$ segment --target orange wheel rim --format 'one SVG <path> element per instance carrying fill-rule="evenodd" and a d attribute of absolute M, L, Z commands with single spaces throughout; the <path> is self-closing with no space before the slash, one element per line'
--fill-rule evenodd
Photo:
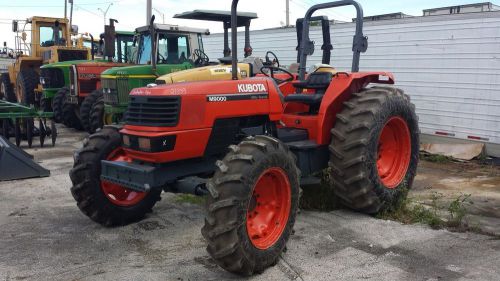
<path fill-rule="evenodd" d="M 274 167 L 266 170 L 261 174 L 256 183 L 253 191 L 252 198 L 247 209 L 247 223 L 246 221 L 247 232 L 252 243 L 256 248 L 265 250 L 273 246 L 278 241 L 286 227 L 288 220 L 291 207 L 291 189 L 288 177 L 283 169 Z"/>
<path fill-rule="evenodd" d="M 392 189 L 396 188 L 401 183 L 405 176 L 409 166 L 411 155 L 411 142 L 410 131 L 406 121 L 400 117 L 392 117 L 387 122 L 383 128 L 379 138 L 378 145 L 377 168 L 379 176 L 382 182 L 387 188 Z"/>
<path fill-rule="evenodd" d="M 106 181 L 101 181 L 101 188 L 105 195 L 108 200 L 112 203 L 119 206 L 126 207 L 135 205 L 144 199 L 147 193 L 145 192 L 139 192 L 129 189 L 117 184 Z M 121 148 L 115 150 L 108 156 L 106 160 L 111 161 L 132 162 L 131 158 L 127 156 Z"/>

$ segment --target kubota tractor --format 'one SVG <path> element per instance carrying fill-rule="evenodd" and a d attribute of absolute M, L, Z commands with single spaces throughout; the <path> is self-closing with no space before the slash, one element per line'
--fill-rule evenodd
<path fill-rule="evenodd" d="M 367 39 L 363 34 L 363 10 L 356 1 L 344 0 L 315 5 L 308 10 L 302 22 L 302 34 L 300 38 L 298 74 L 273 65 L 264 65 L 258 70 L 255 63 L 246 63 L 247 75 L 244 79 L 240 73 L 245 63 L 238 63 L 236 51 L 232 53 L 231 80 L 197 81 L 139 88 L 132 90 L 124 127 L 106 127 L 86 140 L 82 149 L 75 154 L 75 162 L 70 174 L 73 185 L 71 191 L 81 211 L 95 221 L 104 225 L 122 225 L 142 219 L 160 198 L 161 191 L 172 191 L 177 181 L 192 176 L 206 178 L 207 212 L 202 233 L 208 242 L 207 250 L 218 265 L 231 272 L 247 275 L 262 271 L 276 263 L 292 232 L 298 209 L 300 180 L 326 168 L 330 172 L 335 192 L 345 205 L 357 211 L 373 214 L 392 207 L 407 194 L 415 176 L 418 161 L 419 135 L 417 116 L 408 96 L 397 88 L 372 84 L 394 84 L 393 75 L 387 72 L 359 72 L 360 54 L 368 49 Z M 312 72 L 306 74 L 307 58 L 314 52 L 314 45 L 309 36 L 310 22 L 315 11 L 353 4 L 357 13 L 355 33 L 353 43 L 353 61 L 351 72 L 339 72 L 326 63 Z M 237 0 L 232 1 L 232 49 L 237 50 Z"/>

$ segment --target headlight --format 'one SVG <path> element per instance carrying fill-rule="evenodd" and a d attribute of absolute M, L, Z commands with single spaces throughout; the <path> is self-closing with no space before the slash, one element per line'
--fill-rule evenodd
<path fill-rule="evenodd" d="M 139 141 L 139 148 L 142 150 L 147 151 L 151 151 L 151 140 L 148 138 L 139 138 L 138 143 Z"/>
<path fill-rule="evenodd" d="M 128 147 L 130 147 L 130 137 L 127 135 L 123 135 L 123 144 Z"/>
<path fill-rule="evenodd" d="M 39 80 L 40 84 L 45 85 L 45 81 L 44 77 L 40 77 Z"/>

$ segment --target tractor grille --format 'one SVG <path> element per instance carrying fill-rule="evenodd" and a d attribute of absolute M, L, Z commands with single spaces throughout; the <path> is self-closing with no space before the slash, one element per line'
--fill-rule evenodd
<path fill-rule="evenodd" d="M 103 90 L 103 95 L 104 103 L 106 104 L 113 105 L 117 105 L 118 103 L 117 83 L 116 79 L 102 78 L 101 81 L 101 86 Z"/>
<path fill-rule="evenodd" d="M 88 51 L 86 50 L 58 50 L 58 57 L 60 62 L 68 61 L 73 60 L 86 60 L 88 57 Z"/>
<path fill-rule="evenodd" d="M 101 80 L 104 96 L 104 103 L 111 105 L 126 105 L 129 99 L 129 94 L 131 90 L 128 78 L 124 78 L 108 79 L 106 78 Z"/>
<path fill-rule="evenodd" d="M 128 78 L 117 78 L 118 101 L 118 104 L 122 104 L 126 105 L 126 104 L 129 100 L 129 94 L 131 90 L 130 85 L 129 87 L 129 82 Z"/>
<path fill-rule="evenodd" d="M 43 87 L 44 88 L 48 89 L 49 88 L 61 88 L 63 87 L 65 83 L 64 79 L 64 75 L 61 69 L 55 68 L 42 68 L 41 71 L 40 77 L 40 81 Z"/>
<path fill-rule="evenodd" d="M 181 98 L 178 96 L 161 97 L 143 96 L 130 96 L 130 100 L 127 112 L 126 113 L 126 124 L 131 125 L 167 127 L 174 127 L 178 124 L 180 109 Z"/>

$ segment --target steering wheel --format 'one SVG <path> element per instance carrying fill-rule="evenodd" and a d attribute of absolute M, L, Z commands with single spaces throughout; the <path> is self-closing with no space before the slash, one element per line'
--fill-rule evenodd
<path fill-rule="evenodd" d="M 193 55 L 196 59 L 195 60 L 195 65 L 199 65 L 204 66 L 209 64 L 209 58 L 203 51 L 199 49 L 195 49 Z"/>
<path fill-rule="evenodd" d="M 164 56 L 158 52 L 159 63 L 166 63 L 166 60 Z"/>
<path fill-rule="evenodd" d="M 271 51 L 268 51 L 265 56 L 265 60 L 264 65 L 267 66 L 271 66 L 278 67 L 279 69 L 280 65 L 279 60 L 275 53 Z M 269 55 L 271 55 L 273 56 L 273 60 L 270 59 Z"/>
<path fill-rule="evenodd" d="M 261 67 L 260 71 L 261 69 L 262 74 L 275 80 L 278 85 L 282 84 L 283 83 L 293 81 L 295 78 L 295 76 L 287 70 L 282 68 L 270 65 L 266 65 L 262 67 Z M 274 77 L 274 71 L 277 71 L 282 72 L 286 74 L 291 77 L 285 79 L 281 79 Z M 262 70 L 269 69 L 270 74 L 269 74 Z"/>

